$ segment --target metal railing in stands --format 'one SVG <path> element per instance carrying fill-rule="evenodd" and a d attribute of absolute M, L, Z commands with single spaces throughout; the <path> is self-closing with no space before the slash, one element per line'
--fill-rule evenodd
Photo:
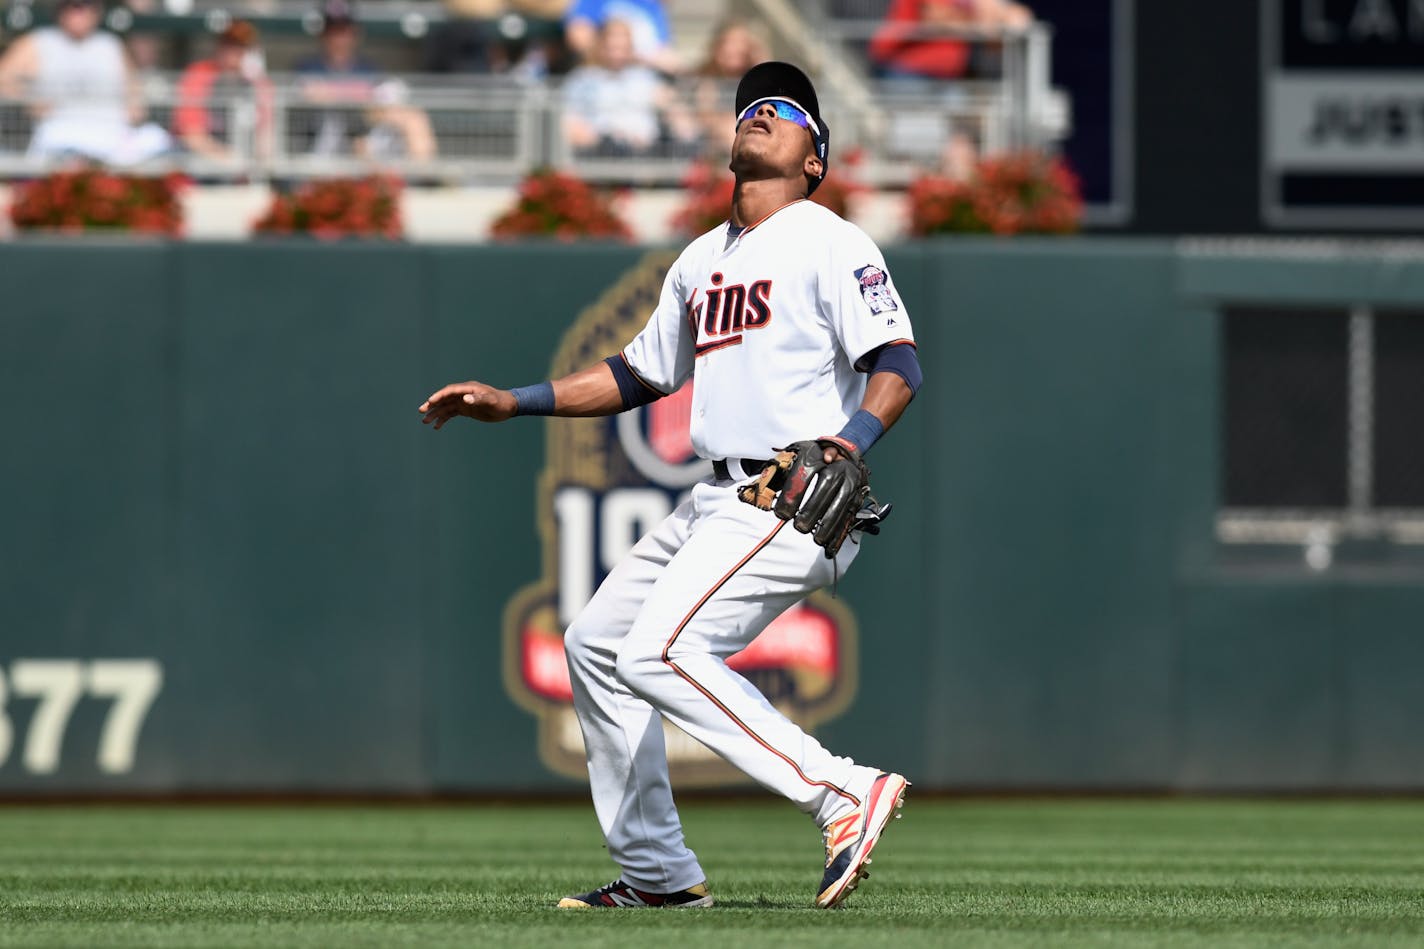
<path fill-rule="evenodd" d="M 515 178 L 547 157 L 547 121 L 554 93 L 540 85 L 521 86 L 506 82 L 430 83 L 416 77 L 380 84 L 362 101 L 319 101 L 294 77 L 275 77 L 266 95 L 243 91 L 213 97 L 201 106 L 227 131 L 221 136 L 231 155 L 214 159 L 186 150 L 173 131 L 175 113 L 180 107 L 175 76 L 149 76 L 141 84 L 150 142 L 156 129 L 170 134 L 172 148 L 146 159 L 111 161 L 145 171 L 180 170 L 203 179 L 282 179 L 355 174 L 381 169 L 418 179 L 450 181 Z M 12 100 L 0 103 L 0 177 L 33 175 L 62 163 L 64 155 L 37 155 L 31 145 L 43 111 L 34 103 Z M 405 125 L 409 116 L 418 115 L 436 144 L 429 159 L 407 155 Z"/>
<path fill-rule="evenodd" d="M 1007 102 L 1011 122 L 1001 131 L 1006 148 L 1043 148 L 1062 137 L 1068 120 L 1065 101 L 1050 88 L 1052 33 L 1050 24 L 1036 22 L 1023 29 L 1006 30 L 961 26 L 940 26 L 896 24 L 896 33 L 902 40 L 954 40 L 966 44 L 974 54 L 971 61 L 979 67 L 963 79 L 937 82 L 950 94 L 963 89 L 987 87 Z M 877 69 L 868 52 L 872 39 L 887 25 L 872 13 L 887 5 L 877 0 L 845 0 L 840 9 L 829 11 L 829 15 L 811 18 L 822 41 L 857 55 L 867 73 L 873 75 Z M 922 85 L 933 81 L 902 78 L 878 82 L 881 89 Z"/>
<path fill-rule="evenodd" d="M 217 98 L 205 105 L 229 131 L 231 158 L 205 158 L 180 147 L 130 165 L 142 172 L 179 170 L 205 181 L 286 180 L 387 171 L 419 183 L 504 184 L 541 165 L 568 167 L 587 179 L 653 185 L 676 185 L 703 145 L 669 142 L 643 154 L 612 157 L 580 156 L 566 142 L 560 125 L 564 104 L 558 85 L 486 77 L 408 76 L 382 84 L 364 102 L 316 102 L 296 76 L 275 76 L 263 108 L 251 92 Z M 1045 85 L 1026 98 L 1012 83 L 992 81 L 961 82 L 923 89 L 878 85 L 873 115 L 845 111 L 827 101 L 824 115 L 833 130 L 833 160 L 858 147 L 865 157 L 858 175 L 870 185 L 902 185 L 922 168 L 935 164 L 947 137 L 958 132 L 969 136 L 987 153 L 1049 144 L 1062 131 L 1034 124 L 1026 103 L 1051 94 Z M 37 122 L 32 101 L 0 100 L 0 177 L 12 179 L 40 174 L 63 160 L 32 155 L 31 144 Z M 693 115 L 730 116 L 731 86 L 711 90 L 691 79 L 678 85 L 673 108 Z M 155 75 L 141 82 L 149 127 L 172 131 L 177 98 L 175 75 Z M 410 121 L 426 124 L 436 146 L 426 159 L 402 154 Z M 368 153 L 359 155 L 352 145 L 355 138 L 364 139 Z"/>

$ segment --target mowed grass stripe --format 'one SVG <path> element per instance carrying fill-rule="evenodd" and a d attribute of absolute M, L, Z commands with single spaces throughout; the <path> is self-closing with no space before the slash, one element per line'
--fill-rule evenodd
<path fill-rule="evenodd" d="M 1419 945 L 1424 932 L 1424 803 L 1406 801 L 1324 802 L 1208 801 L 945 801 L 920 797 L 888 831 L 869 881 L 841 912 L 810 909 L 822 854 L 819 834 L 793 809 L 777 802 L 690 802 L 682 808 L 690 842 L 701 855 L 720 905 L 712 911 L 565 912 L 550 908 L 559 895 L 604 883 L 616 874 L 586 805 L 403 807 L 0 807 L 0 946 L 548 946 L 725 946 L 1158 945 L 1166 946 Z"/>

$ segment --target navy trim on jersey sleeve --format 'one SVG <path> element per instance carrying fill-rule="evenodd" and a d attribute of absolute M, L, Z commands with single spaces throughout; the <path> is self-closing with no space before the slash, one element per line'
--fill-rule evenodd
<path fill-rule="evenodd" d="M 603 360 L 611 369 L 619 389 L 624 411 L 651 403 L 665 395 L 654 389 L 636 375 L 628 364 L 622 353 L 618 353 Z"/>
<path fill-rule="evenodd" d="M 907 341 L 887 344 L 875 349 L 860 361 L 867 373 L 890 372 L 900 376 L 909 388 L 913 399 L 923 381 L 923 375 L 915 346 Z"/>

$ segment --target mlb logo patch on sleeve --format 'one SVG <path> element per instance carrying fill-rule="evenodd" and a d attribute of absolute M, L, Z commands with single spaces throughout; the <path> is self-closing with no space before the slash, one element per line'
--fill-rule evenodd
<path fill-rule="evenodd" d="M 898 306 L 889 288 L 887 274 L 881 269 L 873 265 L 868 265 L 854 271 L 862 296 L 874 314 L 880 314 L 898 309 Z"/>

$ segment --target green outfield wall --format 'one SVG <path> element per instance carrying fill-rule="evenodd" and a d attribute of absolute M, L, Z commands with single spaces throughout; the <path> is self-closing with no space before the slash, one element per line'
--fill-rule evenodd
<path fill-rule="evenodd" d="M 433 432 L 420 426 L 416 406 L 439 383 L 474 377 L 509 386 L 546 378 L 559 357 L 576 362 L 642 319 L 668 253 L 616 246 L 433 247 L 297 244 L 23 243 L 0 244 L 0 433 L 0 710 L 0 791 L 8 794 L 164 792 L 454 792 L 576 789 L 578 778 L 559 762 L 558 671 L 533 651 L 557 625 L 562 550 L 579 507 L 564 499 L 635 498 L 648 512 L 664 502 L 601 436 L 535 419 Z M 784 655 L 757 674 L 806 706 L 819 736 L 835 749 L 950 789 L 1421 789 L 1424 775 L 1424 568 L 1392 548 L 1317 571 L 1278 550 L 1257 560 L 1219 542 L 1222 308 L 1250 304 L 1424 307 L 1424 264 L 1418 256 L 1368 248 L 1315 253 L 1135 241 L 963 241 L 892 247 L 890 268 L 915 322 L 927 383 L 903 421 L 871 455 L 878 490 L 898 511 L 812 620 L 839 636 L 833 658 Z M 692 784 L 723 780 L 693 749 Z M 610 531 L 606 503 L 592 528 Z"/>

